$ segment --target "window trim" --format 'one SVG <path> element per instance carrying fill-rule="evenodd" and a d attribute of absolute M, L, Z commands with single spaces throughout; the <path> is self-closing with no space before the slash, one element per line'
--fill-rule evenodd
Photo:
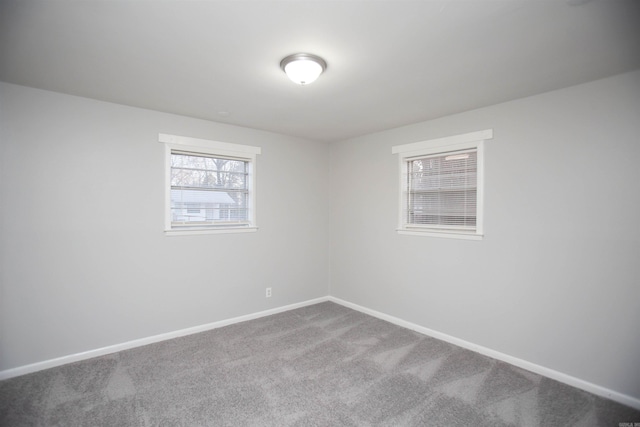
<path fill-rule="evenodd" d="M 164 144 L 165 154 L 164 172 L 165 176 L 164 183 L 165 190 L 164 211 L 164 233 L 168 236 L 206 234 L 214 234 L 237 233 L 255 232 L 258 228 L 256 220 L 256 156 L 262 152 L 260 147 L 181 136 L 160 133 L 157 141 Z M 233 158 L 249 162 L 249 177 L 248 181 L 249 199 L 249 225 L 201 226 L 172 228 L 171 213 L 171 158 L 172 150 L 186 152 L 198 153 L 223 157 Z"/>
<path fill-rule="evenodd" d="M 395 146 L 392 147 L 392 154 L 398 154 L 399 168 L 399 185 L 398 222 L 397 233 L 401 235 L 409 235 L 474 240 L 481 240 L 484 236 L 484 142 L 493 138 L 493 129 L 480 131 Z M 435 227 L 408 225 L 404 214 L 408 193 L 404 180 L 408 171 L 408 162 L 415 158 L 469 149 L 475 149 L 477 153 L 476 229 L 472 231 L 445 229 L 439 230 Z"/>

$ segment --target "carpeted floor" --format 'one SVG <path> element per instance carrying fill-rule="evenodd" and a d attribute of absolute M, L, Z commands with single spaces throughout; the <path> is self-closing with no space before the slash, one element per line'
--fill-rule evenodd
<path fill-rule="evenodd" d="M 330 302 L 326 302 L 214 330 L 51 369 L 0 382 L 0 426 L 406 426 L 618 426 L 622 423 L 640 422 L 640 412 L 504 363 L 394 325 Z"/>

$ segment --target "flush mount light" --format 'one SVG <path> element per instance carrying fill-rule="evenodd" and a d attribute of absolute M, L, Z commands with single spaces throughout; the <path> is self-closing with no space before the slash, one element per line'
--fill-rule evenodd
<path fill-rule="evenodd" d="M 315 55 L 304 53 L 297 53 L 286 57 L 281 61 L 280 66 L 290 79 L 297 84 L 304 85 L 311 83 L 317 79 L 322 72 L 326 69 L 327 65 L 323 59 Z"/>

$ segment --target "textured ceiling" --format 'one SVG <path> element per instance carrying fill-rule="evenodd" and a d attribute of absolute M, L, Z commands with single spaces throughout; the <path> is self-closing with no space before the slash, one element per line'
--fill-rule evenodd
<path fill-rule="evenodd" d="M 640 0 L 581 0 L 283 1 L 130 1 L 0 0 L 0 81 L 292 135 L 320 141 L 335 141 L 528 96 L 640 68 Z M 328 62 L 328 70 L 312 85 L 301 87 L 289 81 L 279 67 L 280 59 L 297 51 L 320 55 Z"/>

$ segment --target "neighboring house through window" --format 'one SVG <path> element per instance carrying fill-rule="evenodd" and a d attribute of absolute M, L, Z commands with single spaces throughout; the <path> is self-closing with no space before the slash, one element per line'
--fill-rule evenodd
<path fill-rule="evenodd" d="M 400 200 L 398 233 L 405 234 L 480 240 L 483 236 L 484 154 L 484 141 L 492 138 L 492 129 L 466 134 L 396 146 L 392 147 L 392 153 L 399 154 L 400 168 Z"/>
<path fill-rule="evenodd" d="M 165 187 L 166 191 L 165 212 L 165 232 L 169 234 L 219 233 L 255 231 L 257 228 L 255 214 L 255 159 L 262 149 L 256 147 L 164 134 L 159 134 L 159 141 L 166 146 L 166 170 Z"/>

